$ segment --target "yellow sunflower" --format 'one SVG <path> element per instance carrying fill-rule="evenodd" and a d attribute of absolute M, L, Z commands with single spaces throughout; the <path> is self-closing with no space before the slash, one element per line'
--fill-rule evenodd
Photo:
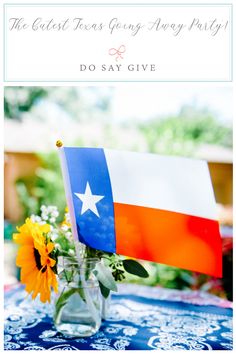
<path fill-rule="evenodd" d="M 32 297 L 34 300 L 39 293 L 40 295 L 40 300 L 43 302 L 50 301 L 51 286 L 56 293 L 58 290 L 58 283 L 54 272 L 52 268 L 56 265 L 56 261 L 50 257 L 50 255 L 54 248 L 54 244 L 51 242 L 47 242 L 45 235 L 50 231 L 50 225 L 46 224 L 42 225 L 33 222 L 28 218 L 25 223 L 17 229 L 19 233 L 15 233 L 13 236 L 14 241 L 20 246 L 16 260 L 16 265 L 21 268 L 21 272 L 20 279 L 22 283 L 26 285 L 25 289 L 29 294 L 32 293 Z"/>

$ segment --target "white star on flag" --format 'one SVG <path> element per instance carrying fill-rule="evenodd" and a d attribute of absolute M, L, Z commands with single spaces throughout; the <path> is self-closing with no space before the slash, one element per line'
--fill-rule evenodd
<path fill-rule="evenodd" d="M 104 198 L 104 196 L 97 195 L 93 195 L 91 191 L 91 189 L 89 184 L 87 181 L 85 192 L 84 194 L 76 193 L 74 193 L 82 202 L 81 216 L 82 215 L 88 210 L 91 210 L 96 216 L 100 217 L 97 209 L 96 205 L 100 200 Z"/>

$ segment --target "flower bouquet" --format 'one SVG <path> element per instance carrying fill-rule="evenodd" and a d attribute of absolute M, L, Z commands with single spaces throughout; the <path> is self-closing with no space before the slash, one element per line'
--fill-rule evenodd
<path fill-rule="evenodd" d="M 127 272 L 142 277 L 148 277 L 148 273 L 140 263 L 132 259 L 127 259 L 118 255 L 91 248 L 73 239 L 69 214 L 66 208 L 63 222 L 58 222 L 59 214 L 56 206 L 47 206 L 42 205 L 40 215 L 31 215 L 12 237 L 19 247 L 15 265 L 21 268 L 20 280 L 25 286 L 25 290 L 35 299 L 39 294 L 40 302 L 51 302 L 51 291 L 54 290 L 54 325 L 58 331 L 69 336 L 83 337 L 92 335 L 98 330 L 101 324 L 101 320 L 109 314 L 108 304 L 111 291 L 117 291 L 116 281 L 123 281 Z"/>

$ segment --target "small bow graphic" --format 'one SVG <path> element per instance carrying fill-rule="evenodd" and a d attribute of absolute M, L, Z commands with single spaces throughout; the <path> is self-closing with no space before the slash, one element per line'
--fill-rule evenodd
<path fill-rule="evenodd" d="M 114 56 L 112 55 L 116 55 L 116 62 L 119 59 L 123 59 L 123 56 L 121 54 L 125 53 L 126 49 L 127 48 L 123 45 L 122 45 L 117 49 L 113 48 L 109 49 L 109 55 Z"/>

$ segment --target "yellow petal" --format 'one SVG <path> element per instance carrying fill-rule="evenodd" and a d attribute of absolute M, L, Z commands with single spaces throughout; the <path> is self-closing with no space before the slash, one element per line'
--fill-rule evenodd
<path fill-rule="evenodd" d="M 48 254 L 50 254 L 54 248 L 54 243 L 50 242 L 47 244 L 47 250 Z"/>
<path fill-rule="evenodd" d="M 56 263 L 56 260 L 53 259 L 49 257 L 48 259 L 50 262 L 50 267 L 54 267 Z"/>
<path fill-rule="evenodd" d="M 51 228 L 49 224 L 42 224 L 44 225 L 40 225 L 40 230 L 42 233 L 46 233 L 50 232 Z"/>

